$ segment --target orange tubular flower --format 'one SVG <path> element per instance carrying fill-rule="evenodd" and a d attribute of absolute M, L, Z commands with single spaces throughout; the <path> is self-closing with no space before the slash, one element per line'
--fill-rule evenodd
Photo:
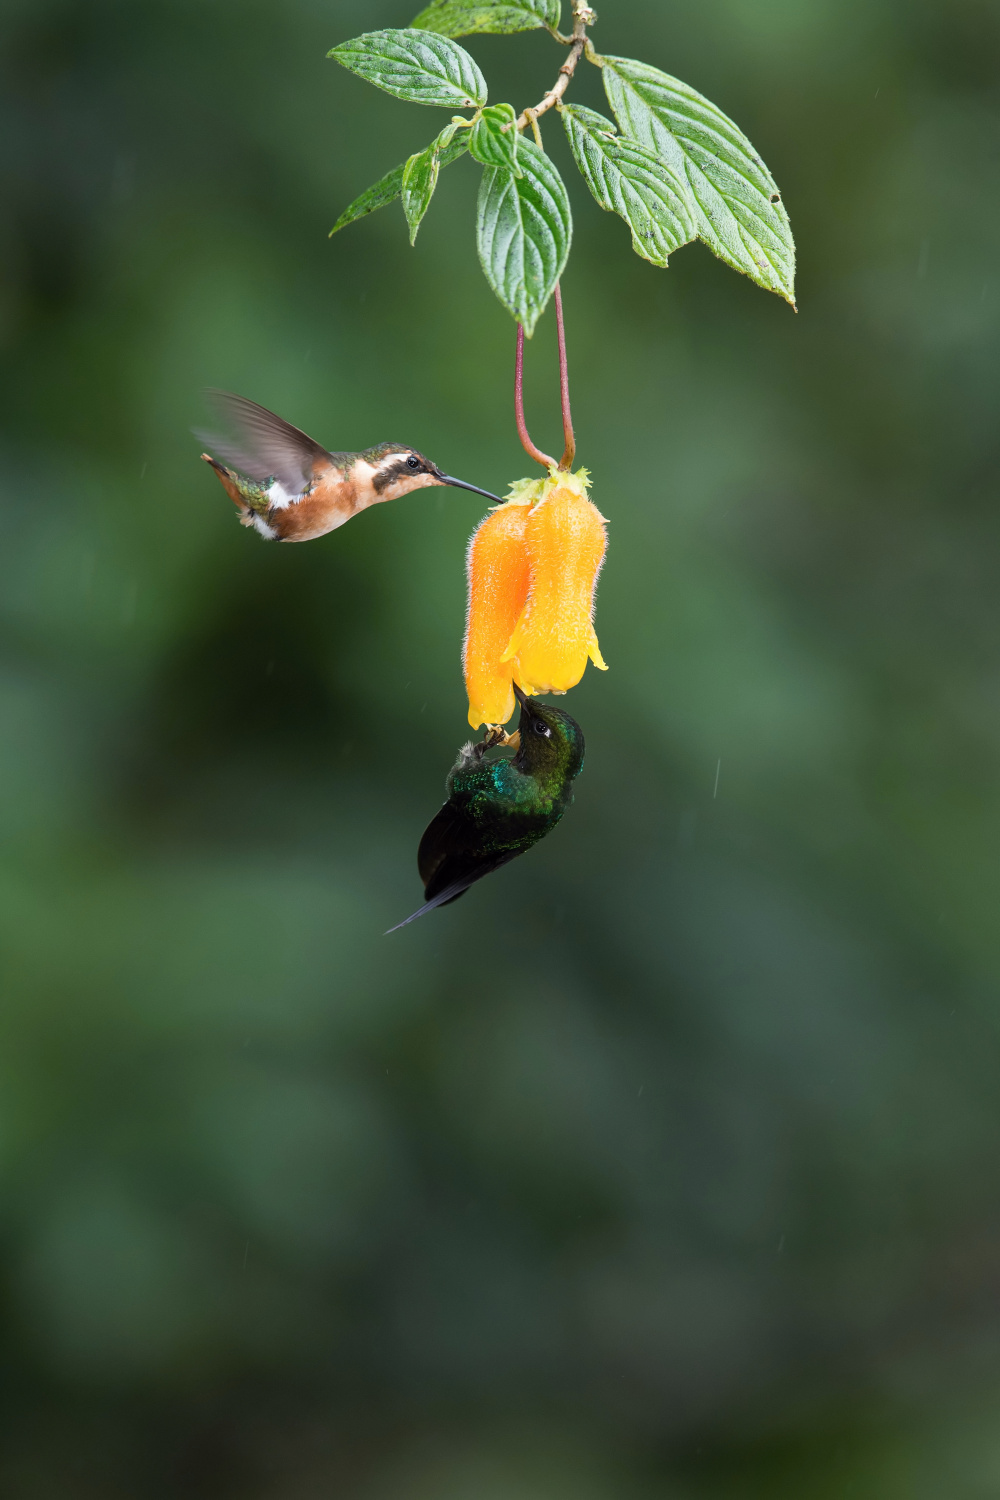
<path fill-rule="evenodd" d="M 469 722 L 474 727 L 506 723 L 515 711 L 516 703 L 512 687 L 514 662 L 503 662 L 503 654 L 528 597 L 529 567 L 525 537 L 530 501 L 514 495 L 508 502 L 490 511 L 470 540 L 467 561 L 469 602 L 463 661 L 469 701 Z"/>
<path fill-rule="evenodd" d="M 586 471 L 575 474 L 554 471 L 548 479 L 516 483 L 507 502 L 490 512 L 471 539 L 468 556 L 469 604 L 464 660 L 471 726 L 506 724 L 516 708 L 512 681 L 528 694 L 564 693 L 581 681 L 588 658 L 606 671 L 592 623 L 595 586 L 606 548 L 605 521 L 587 497 Z"/>
<path fill-rule="evenodd" d="M 565 693 L 581 680 L 589 657 L 600 670 L 606 670 L 593 625 L 594 594 L 607 543 L 604 519 L 587 497 L 588 479 L 583 469 L 576 474 L 556 473 L 538 486 L 540 493 L 529 514 L 525 534 L 530 571 L 529 593 L 523 610 L 501 660 L 512 661 L 518 686 L 530 694 Z"/>

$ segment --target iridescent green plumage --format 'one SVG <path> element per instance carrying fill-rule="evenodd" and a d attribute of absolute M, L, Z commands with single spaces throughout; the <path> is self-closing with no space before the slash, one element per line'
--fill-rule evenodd
<path fill-rule="evenodd" d="M 573 781 L 582 769 L 585 747 L 582 729 L 568 713 L 526 696 L 515 688 L 521 707 L 518 754 L 512 759 L 486 760 L 487 744 L 465 746 L 447 779 L 448 800 L 423 835 L 418 853 L 418 868 L 425 885 L 426 903 L 399 927 L 437 907 L 459 898 L 470 885 L 527 851 L 557 825 L 570 801 Z"/>

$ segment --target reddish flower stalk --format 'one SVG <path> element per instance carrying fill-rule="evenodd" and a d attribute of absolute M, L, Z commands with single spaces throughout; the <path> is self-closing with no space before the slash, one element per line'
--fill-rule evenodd
<path fill-rule="evenodd" d="M 555 289 L 555 300 L 559 359 L 561 406 L 565 445 L 563 457 L 557 468 L 564 471 L 570 470 L 575 459 L 576 445 L 571 412 L 565 328 L 561 288 L 557 282 Z M 518 433 L 524 449 L 532 459 L 548 469 L 557 467 L 555 460 L 538 448 L 530 437 L 525 420 L 523 391 L 524 333 L 523 325 L 518 324 L 515 375 L 515 414 Z"/>
<path fill-rule="evenodd" d="M 555 289 L 555 300 L 559 355 L 561 400 L 565 445 L 563 458 L 559 466 L 561 470 L 567 471 L 571 469 L 576 455 L 576 444 L 571 412 L 569 386 L 568 367 L 561 287 L 557 282 Z"/>
<path fill-rule="evenodd" d="M 517 333 L 515 377 L 515 414 L 518 433 L 523 446 L 529 457 L 547 469 L 555 467 L 555 460 L 544 453 L 534 444 L 528 432 L 525 419 L 523 393 L 523 370 L 525 334 L 523 326 L 519 323 Z"/>

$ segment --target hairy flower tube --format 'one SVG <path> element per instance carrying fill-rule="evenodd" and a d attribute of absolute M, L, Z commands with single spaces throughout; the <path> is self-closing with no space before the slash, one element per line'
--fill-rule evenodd
<path fill-rule="evenodd" d="M 469 720 L 472 725 L 505 723 L 515 709 L 512 680 L 527 694 L 564 693 L 581 681 L 588 658 L 606 671 L 593 626 L 594 592 L 606 546 L 605 521 L 588 498 L 586 470 L 573 474 L 554 471 L 548 479 L 515 484 L 507 502 L 489 514 L 473 537 L 469 552 L 469 608 L 465 650 L 465 671 L 470 703 Z"/>
<path fill-rule="evenodd" d="M 529 566 L 525 535 L 531 499 L 513 498 L 490 511 L 473 535 L 468 549 L 467 564 L 469 602 L 463 661 L 469 704 L 469 722 L 474 727 L 506 723 L 515 711 L 516 702 L 512 687 L 513 662 L 503 662 L 503 655 L 528 597 Z"/>

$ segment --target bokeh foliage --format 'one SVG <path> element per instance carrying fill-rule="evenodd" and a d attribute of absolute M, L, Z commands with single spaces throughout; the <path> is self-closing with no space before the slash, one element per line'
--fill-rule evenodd
<path fill-rule="evenodd" d="M 511 420 L 512 327 L 481 279 L 470 228 L 475 170 L 450 167 L 414 252 L 390 209 L 328 243 L 339 206 L 408 154 L 421 111 L 387 101 L 324 59 L 330 46 L 369 27 L 407 24 L 413 2 L 7 0 L 2 32 L 3 340 L 0 1142 L 6 1416 L 0 1475 L 10 1493 L 73 1500 L 157 1495 L 442 1500 L 812 1497 L 985 1500 L 1000 1484 L 998 1316 L 1000 661 L 996 408 L 998 348 L 997 10 L 982 0 L 606 0 L 594 41 L 683 76 L 741 122 L 780 180 L 801 249 L 798 317 L 693 246 L 664 273 L 630 256 L 624 227 L 581 196 L 565 287 L 581 451 L 612 532 L 597 621 L 610 669 L 572 694 L 590 749 L 574 808 L 550 841 L 449 910 L 384 940 L 419 897 L 413 854 L 465 725 L 458 648 L 473 497 L 443 490 L 381 508 L 309 547 L 268 547 L 241 530 L 188 433 L 205 384 L 252 395 L 337 448 L 401 438 L 493 490 L 526 472 Z M 543 35 L 468 39 L 497 96 L 529 104 L 550 84 L 561 54 Z M 536 439 L 557 428 L 551 317 L 530 347 L 528 398 Z M 566 165 L 569 148 L 553 123 L 545 144 Z M 586 72 L 574 100 L 602 108 Z"/>

